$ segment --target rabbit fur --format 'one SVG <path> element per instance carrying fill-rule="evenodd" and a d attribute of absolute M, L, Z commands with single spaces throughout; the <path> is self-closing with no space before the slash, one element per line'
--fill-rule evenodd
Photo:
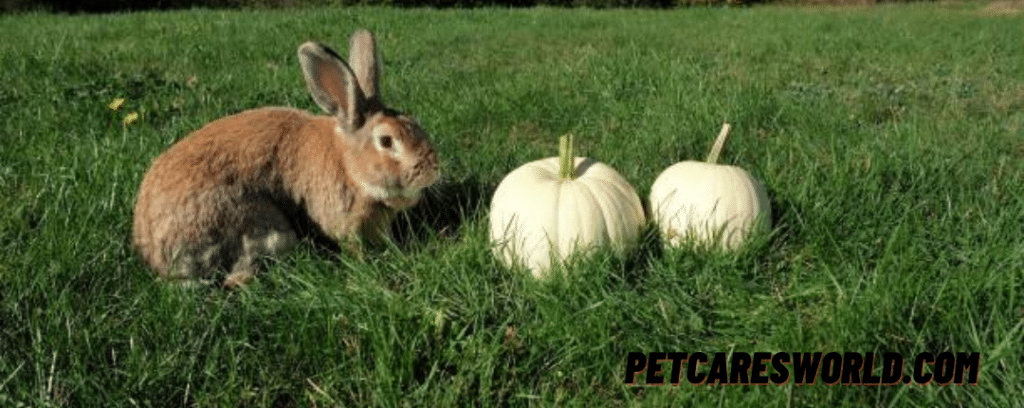
<path fill-rule="evenodd" d="M 225 274 L 220 283 L 228 287 L 246 284 L 255 276 L 259 258 L 287 251 L 307 232 L 345 244 L 378 243 L 387 238 L 394 215 L 417 204 L 422 191 L 439 178 L 437 155 L 425 132 L 413 119 L 383 105 L 379 92 L 380 61 L 372 33 L 360 29 L 350 37 L 349 66 L 332 49 L 314 42 L 303 43 L 297 54 L 311 96 L 329 116 L 321 116 L 290 108 L 272 107 L 249 110 L 215 120 L 175 144 L 152 162 L 140 185 L 134 213 L 133 244 L 144 259 L 163 279 L 210 282 Z"/>

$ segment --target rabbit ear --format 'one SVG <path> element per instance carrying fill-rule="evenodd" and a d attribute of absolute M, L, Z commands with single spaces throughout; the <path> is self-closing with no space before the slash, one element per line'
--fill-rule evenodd
<path fill-rule="evenodd" d="M 338 118 L 339 123 L 345 131 L 350 132 L 362 126 L 365 119 L 366 107 L 366 100 L 353 72 L 332 49 L 314 42 L 306 42 L 299 47 L 298 54 L 304 77 L 310 92 L 315 101 L 325 112 Z"/>
<path fill-rule="evenodd" d="M 364 94 L 370 105 L 380 104 L 379 87 L 379 80 L 381 73 L 380 57 L 376 47 L 373 34 L 366 30 L 360 29 L 353 33 L 350 39 L 349 52 L 349 62 Z"/>

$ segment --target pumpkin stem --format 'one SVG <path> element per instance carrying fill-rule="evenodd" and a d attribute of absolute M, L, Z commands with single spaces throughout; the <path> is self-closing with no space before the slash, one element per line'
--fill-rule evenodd
<path fill-rule="evenodd" d="M 723 148 L 729 133 L 731 127 L 729 123 L 724 123 L 718 136 L 713 146 L 711 151 L 707 157 L 705 161 L 713 164 L 717 163 L 720 153 Z"/>
<path fill-rule="evenodd" d="M 574 163 L 574 155 L 572 143 L 573 136 L 570 134 L 560 136 L 560 143 L 559 154 L 560 160 L 559 177 L 564 180 L 572 180 L 574 177 L 574 172 L 575 168 Z"/>

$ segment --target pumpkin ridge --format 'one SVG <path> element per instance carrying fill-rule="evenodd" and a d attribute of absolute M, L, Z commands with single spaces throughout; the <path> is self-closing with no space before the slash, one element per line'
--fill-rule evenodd
<path fill-rule="evenodd" d="M 608 209 L 602 197 L 607 197 L 607 194 L 595 194 L 594 189 L 597 185 L 585 185 L 584 191 L 589 201 L 598 208 L 596 212 L 599 216 L 595 217 L 590 217 L 589 221 L 601 224 L 598 230 L 602 232 L 599 242 L 594 243 L 602 246 L 610 240 L 610 233 L 608 224 Z M 586 213 L 593 213 L 593 211 L 577 212 L 581 218 Z M 587 237 L 587 242 L 594 242 L 596 237 Z"/>

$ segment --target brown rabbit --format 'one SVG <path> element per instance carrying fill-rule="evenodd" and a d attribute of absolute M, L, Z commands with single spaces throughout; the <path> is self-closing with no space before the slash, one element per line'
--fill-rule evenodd
<path fill-rule="evenodd" d="M 427 135 L 414 120 L 384 106 L 378 93 L 380 69 L 374 38 L 370 32 L 358 29 L 350 38 L 350 67 L 331 49 L 313 42 L 302 43 L 297 52 L 306 82 L 315 102 L 330 116 L 318 116 L 296 109 L 276 107 L 249 110 L 211 122 L 178 143 L 156 158 L 142 180 L 135 208 L 133 243 L 144 258 L 163 278 L 206 281 L 216 278 L 218 270 L 228 273 L 222 283 L 229 288 L 252 280 L 260 257 L 282 252 L 294 246 L 299 236 L 307 232 L 351 245 L 366 241 L 377 243 L 388 236 L 395 213 L 417 204 L 422 190 L 435 182 L 439 175 L 436 155 Z"/>

